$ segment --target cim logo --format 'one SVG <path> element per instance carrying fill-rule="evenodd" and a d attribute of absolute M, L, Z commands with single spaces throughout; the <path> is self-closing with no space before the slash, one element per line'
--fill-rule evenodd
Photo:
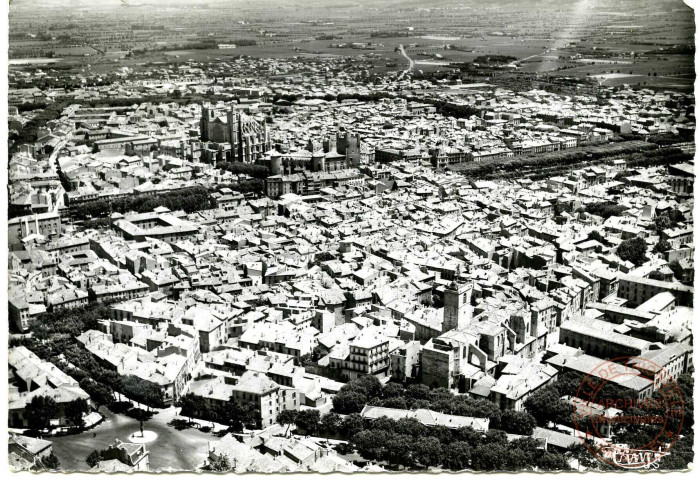
<path fill-rule="evenodd" d="M 573 418 L 577 429 L 588 437 L 596 437 L 595 446 L 586 445 L 592 454 L 602 461 L 610 465 L 626 469 L 659 468 L 660 462 L 679 438 L 684 419 L 685 411 L 680 387 L 670 374 L 661 366 L 652 361 L 638 357 L 621 357 L 611 360 L 603 361 L 589 372 L 580 385 L 576 395 L 582 409 L 575 408 Z M 610 396 L 604 394 L 604 386 L 613 381 L 635 379 L 642 379 L 647 383 L 653 382 L 655 391 L 652 397 L 637 396 L 633 398 Z M 627 428 L 634 426 L 643 426 L 652 437 L 644 445 L 630 445 L 626 442 L 614 444 L 610 442 L 612 434 L 608 429 L 613 425 L 623 425 Z M 621 415 L 608 416 L 596 414 L 591 407 L 602 409 L 613 407 L 620 410 Z M 580 430 L 579 418 L 587 418 L 591 422 Z M 659 378 L 663 379 L 662 386 L 658 387 L 654 380 Z M 636 408 L 642 410 L 639 414 L 634 413 Z"/>
<path fill-rule="evenodd" d="M 660 460 L 665 456 L 670 454 L 668 452 L 648 450 L 632 449 L 613 445 L 609 445 L 602 448 L 600 452 L 602 458 L 619 467 L 629 469 L 644 469 L 657 468 Z"/>

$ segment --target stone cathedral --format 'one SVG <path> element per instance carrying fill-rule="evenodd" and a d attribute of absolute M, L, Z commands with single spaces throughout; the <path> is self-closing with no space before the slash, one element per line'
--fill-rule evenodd
<path fill-rule="evenodd" d="M 205 105 L 202 109 L 202 117 L 200 121 L 200 133 L 202 142 L 227 143 L 231 144 L 231 161 L 236 161 L 248 163 L 253 163 L 271 148 L 267 124 L 241 112 L 232 107 L 225 108 L 215 108 Z"/>

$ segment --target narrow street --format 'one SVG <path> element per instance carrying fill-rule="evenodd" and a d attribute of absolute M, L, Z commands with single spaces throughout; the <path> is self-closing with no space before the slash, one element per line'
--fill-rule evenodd
<path fill-rule="evenodd" d="M 64 139 L 59 143 L 51 154 L 49 158 L 48 163 L 53 173 L 58 173 L 58 161 L 57 161 L 59 152 L 63 149 L 67 142 L 68 141 Z M 64 207 L 64 194 L 65 192 L 62 186 L 60 187 L 59 193 L 53 206 L 52 213 L 58 213 L 60 209 Z"/>

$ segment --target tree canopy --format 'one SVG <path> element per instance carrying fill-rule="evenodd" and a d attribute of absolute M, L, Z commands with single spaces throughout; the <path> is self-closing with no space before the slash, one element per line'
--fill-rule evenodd
<path fill-rule="evenodd" d="M 50 421 L 55 418 L 59 411 L 56 401 L 51 397 L 47 396 L 37 395 L 32 398 L 28 403 L 25 409 L 29 414 L 27 420 L 30 429 L 36 431 L 47 429 L 50 427 Z"/>
<path fill-rule="evenodd" d="M 81 220 L 101 217 L 107 215 L 111 212 L 126 213 L 132 211 L 139 213 L 149 212 L 158 207 L 163 206 L 173 211 L 182 210 L 188 213 L 215 208 L 214 201 L 207 189 L 203 187 L 193 187 L 154 195 L 141 194 L 110 200 L 94 200 L 81 203 L 71 207 L 72 215 L 77 219 Z"/>
<path fill-rule="evenodd" d="M 220 472 L 226 472 L 231 470 L 231 465 L 230 461 L 226 455 L 220 455 L 218 458 L 210 462 L 209 467 L 211 471 Z"/>
<path fill-rule="evenodd" d="M 613 216 L 620 216 L 627 208 L 614 202 L 595 202 L 585 206 L 585 211 L 593 215 L 600 216 L 605 219 L 607 219 Z"/>
<path fill-rule="evenodd" d="M 67 402 L 64 406 L 64 410 L 66 418 L 72 425 L 78 428 L 84 428 L 84 415 L 90 412 L 90 407 L 87 401 L 81 398 L 82 399 L 77 399 Z"/>
<path fill-rule="evenodd" d="M 639 237 L 634 237 L 634 238 L 621 242 L 617 248 L 617 254 L 622 260 L 631 262 L 636 266 L 640 266 L 647 260 L 646 255 L 647 246 L 645 240 Z"/>

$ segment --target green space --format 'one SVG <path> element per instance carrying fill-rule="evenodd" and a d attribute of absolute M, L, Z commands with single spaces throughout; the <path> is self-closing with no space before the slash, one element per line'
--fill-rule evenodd
<path fill-rule="evenodd" d="M 625 159 L 629 168 L 666 165 L 683 162 L 691 159 L 692 155 L 684 152 L 677 148 L 661 148 L 654 144 L 635 140 L 589 146 L 573 149 L 534 155 L 525 155 L 479 162 L 463 163 L 447 167 L 448 170 L 456 171 L 470 178 L 477 179 L 515 179 L 526 178 L 537 180 L 563 174 L 577 168 L 603 163 L 614 159 L 621 158 Z"/>

